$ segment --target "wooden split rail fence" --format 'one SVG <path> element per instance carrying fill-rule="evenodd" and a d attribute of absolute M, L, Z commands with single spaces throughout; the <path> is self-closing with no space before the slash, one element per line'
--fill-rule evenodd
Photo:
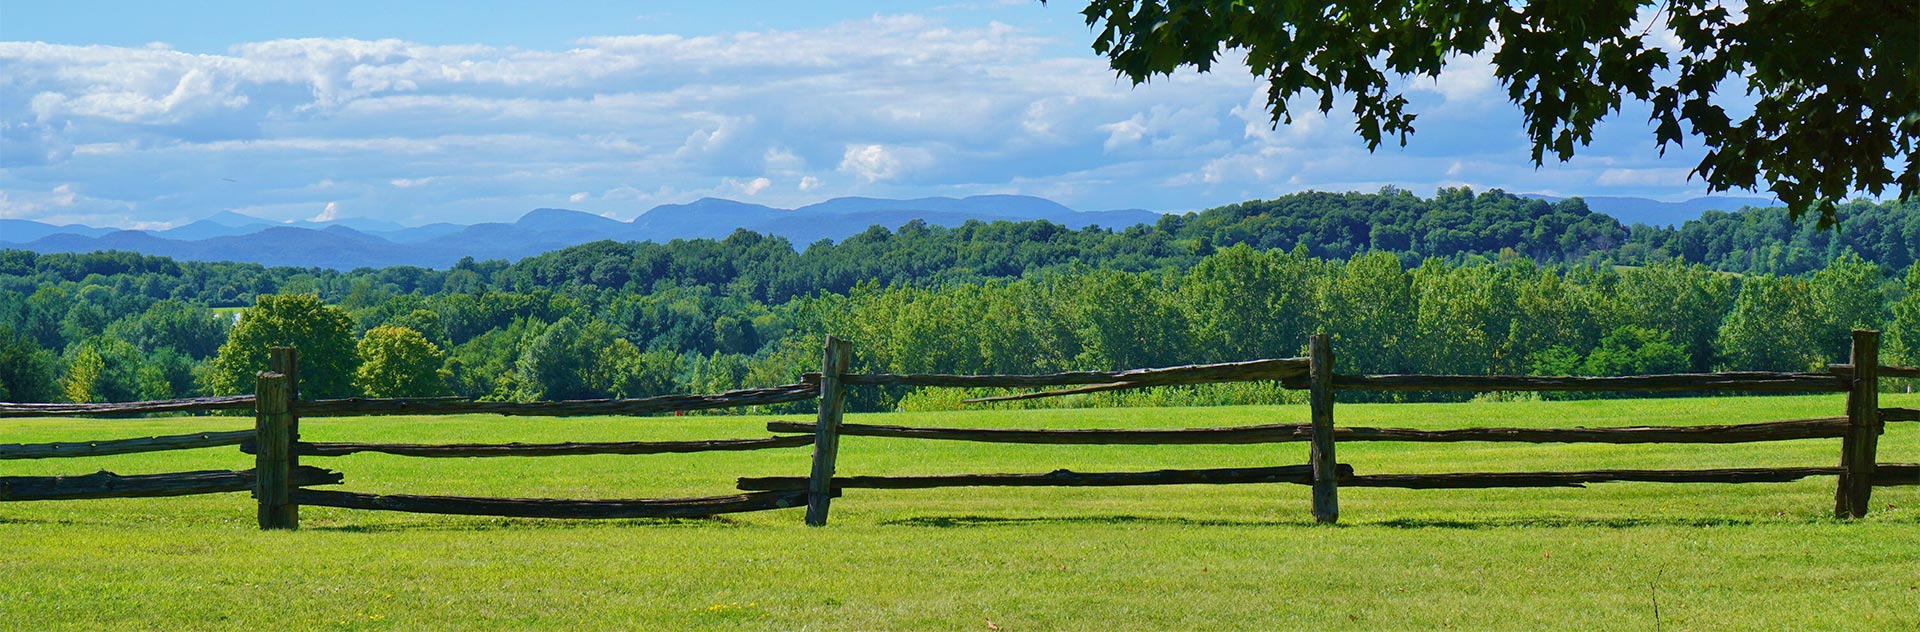
<path fill-rule="evenodd" d="M 466 401 L 454 398 L 304 400 L 297 395 L 298 367 L 294 349 L 273 348 L 269 371 L 259 374 L 255 395 L 109 404 L 0 404 L 0 417 L 119 415 L 168 412 L 254 410 L 255 429 L 97 442 L 0 445 L 0 460 L 90 456 L 227 446 L 255 456 L 253 469 L 122 476 L 107 472 L 78 476 L 0 477 L 0 501 L 160 496 L 252 491 L 261 528 L 297 528 L 300 505 L 427 513 L 550 518 L 694 517 L 805 506 L 807 525 L 826 525 L 831 500 L 847 489 L 908 489 L 961 486 L 1112 486 L 1198 484 L 1292 483 L 1311 487 L 1312 514 L 1319 522 L 1337 522 L 1340 487 L 1447 489 L 1511 487 L 1577 487 L 1600 482 L 1737 483 L 1788 482 L 1816 476 L 1836 476 L 1835 516 L 1864 517 L 1875 486 L 1920 485 L 1920 464 L 1877 463 L 1877 442 L 1887 423 L 1920 421 L 1920 410 L 1879 407 L 1878 392 L 1881 378 L 1920 379 L 1920 368 L 1880 366 L 1877 331 L 1855 331 L 1852 360 L 1821 373 L 1734 372 L 1620 377 L 1337 375 L 1328 336 L 1311 337 L 1308 357 L 1124 371 L 1017 375 L 879 374 L 851 372 L 851 344 L 829 336 L 820 372 L 796 384 L 707 395 L 674 395 L 642 399 L 515 403 Z M 690 498 L 606 500 L 389 495 L 310 489 L 345 481 L 340 472 L 300 464 L 301 460 L 366 452 L 428 458 L 609 454 L 632 455 L 791 448 L 813 446 L 809 476 L 740 478 L 735 494 Z M 990 402 L 1126 389 L 1265 380 L 1310 392 L 1308 422 L 1217 428 L 1131 429 L 970 429 L 842 423 L 847 389 L 865 386 L 1038 388 L 1033 392 L 968 400 Z M 1845 416 L 1728 425 L 1583 428 L 1470 428 L 1447 430 L 1335 426 L 1336 393 L 1344 390 L 1848 393 Z M 640 415 L 809 401 L 819 402 L 814 422 L 769 422 L 770 437 L 700 441 L 524 444 L 409 444 L 304 442 L 298 432 L 301 417 L 474 414 L 537 416 Z M 1719 444 L 1823 438 L 1842 440 L 1839 465 L 1780 468 L 1399 474 L 1358 473 L 1335 457 L 1340 441 Z M 841 476 L 835 471 L 841 436 L 1007 443 L 1091 445 L 1310 443 L 1308 463 L 1267 467 L 1111 472 L 996 473 L 931 476 Z"/>

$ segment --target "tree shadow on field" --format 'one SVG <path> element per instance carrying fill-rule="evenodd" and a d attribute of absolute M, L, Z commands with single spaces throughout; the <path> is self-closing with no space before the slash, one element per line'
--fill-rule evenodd
<path fill-rule="evenodd" d="M 1089 516 L 1010 517 L 975 515 L 919 516 L 881 521 L 880 525 L 947 528 L 1010 526 L 1047 524 L 1116 525 L 1161 525 L 1197 527 L 1381 528 L 1396 529 L 1456 529 L 1467 530 L 1521 528 L 1596 528 L 1621 529 L 1675 527 L 1696 528 L 1754 526 L 1801 526 L 1825 524 L 1844 525 L 1842 521 L 1814 516 L 1746 517 L 1708 516 L 1586 517 L 1551 516 L 1508 516 L 1479 518 L 1395 518 L 1378 520 L 1348 519 L 1334 525 L 1320 525 L 1305 517 L 1295 520 L 1254 520 L 1131 515 L 1121 514 Z M 1891 522 L 1918 523 L 1920 518 L 1902 515 Z"/>
<path fill-rule="evenodd" d="M 723 516 L 704 518 L 636 518 L 602 519 L 508 518 L 462 517 L 455 518 L 404 520 L 369 523 L 310 524 L 302 525 L 301 530 L 344 533 L 451 532 L 466 532 L 595 529 L 629 527 L 654 528 L 673 527 L 690 528 L 737 528 L 749 525 Z"/>

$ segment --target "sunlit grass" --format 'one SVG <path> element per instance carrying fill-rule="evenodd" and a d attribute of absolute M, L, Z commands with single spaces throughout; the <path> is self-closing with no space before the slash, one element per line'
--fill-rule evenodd
<path fill-rule="evenodd" d="M 498 520 L 304 507 L 300 532 L 260 533 L 247 495 L 0 504 L 0 627 L 22 629 L 340 628 L 845 629 L 1129 629 L 1653 629 L 1655 599 L 1663 629 L 1915 629 L 1920 623 L 1920 487 L 1881 488 L 1871 517 L 1851 524 L 1831 520 L 1833 479 L 1822 477 L 1789 484 L 1717 485 L 1603 484 L 1584 489 L 1449 491 L 1343 489 L 1341 527 L 1313 526 L 1305 487 L 1289 485 L 852 490 L 835 502 L 831 527 L 805 528 L 798 509 L 689 521 Z M 381 493 L 600 498 L 730 494 L 737 476 L 799 476 L 808 470 L 807 448 L 743 453 L 423 460 L 370 454 L 306 461 L 346 473 L 344 489 Z M 1723 446 L 1347 443 L 1338 455 L 1362 473 L 1834 465 L 1837 439 Z M 840 452 L 844 474 L 1111 471 L 1304 463 L 1306 444 L 1242 446 L 1030 446 L 847 437 Z M 1728 423 L 1839 415 L 1841 396 L 1338 406 L 1339 424 L 1425 428 Z M 454 442 L 663 440 L 765 436 L 766 416 L 540 419 L 471 416 L 309 419 L 303 434 L 314 441 Z M 1304 421 L 1304 406 L 857 414 L 850 422 L 1024 428 L 1216 426 Z M 250 427 L 246 417 L 118 420 L 0 420 L 0 443 L 102 439 Z M 0 475 L 139 473 L 250 466 L 250 458 L 230 448 L 78 459 L 0 462 Z M 1881 440 L 1881 461 L 1920 462 L 1920 424 L 1896 424 Z M 1920 406 L 1920 396 L 1887 395 L 1887 405 Z"/>

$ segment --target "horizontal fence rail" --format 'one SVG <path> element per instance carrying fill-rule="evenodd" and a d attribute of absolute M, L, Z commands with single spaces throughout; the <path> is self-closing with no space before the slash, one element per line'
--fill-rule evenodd
<path fill-rule="evenodd" d="M 1614 377 L 1430 375 L 1334 375 L 1333 386 L 1340 390 L 1418 391 L 1582 391 L 1605 392 L 1635 391 L 1644 392 L 1703 391 L 1784 392 L 1846 392 L 1850 390 L 1849 381 L 1829 373 L 1725 372 L 1720 373 L 1655 375 Z"/>
<path fill-rule="evenodd" d="M 1920 421 L 1920 409 L 1892 408 L 1881 408 L 1880 415 L 1883 422 L 1893 422 Z"/>
<path fill-rule="evenodd" d="M 438 398 L 416 399 L 367 399 L 359 398 L 300 401 L 295 408 L 301 417 L 334 417 L 347 416 L 490 414 L 516 416 L 553 416 L 639 415 L 776 404 L 812 400 L 817 394 L 817 385 L 801 383 L 774 387 L 745 389 L 715 394 L 670 395 L 639 399 L 610 399 L 531 402 L 482 402 Z"/>
<path fill-rule="evenodd" d="M 806 492 L 777 492 L 694 498 L 611 500 L 582 500 L 400 495 L 379 495 L 337 491 L 297 489 L 291 495 L 297 504 L 343 508 L 441 514 L 536 518 L 606 519 L 668 517 L 703 517 L 727 513 L 749 512 L 802 506 L 806 504 Z"/>
<path fill-rule="evenodd" d="M 1920 486 L 1920 464 L 1888 463 L 1877 464 L 1873 485 L 1878 486 Z"/>
<path fill-rule="evenodd" d="M 1641 444 L 1646 443 L 1736 443 L 1843 437 L 1849 424 L 1845 417 L 1836 417 L 1733 425 L 1691 426 L 1647 426 L 1592 428 L 1471 428 L 1448 430 L 1421 430 L 1402 428 L 1334 427 L 1334 438 L 1341 441 L 1579 443 Z M 1295 443 L 1312 440 L 1311 424 L 1280 424 L 1231 427 L 1164 429 L 991 429 L 916 427 L 883 425 L 841 424 L 840 435 L 1004 443 L 1083 445 L 1150 445 Z M 779 433 L 813 433 L 815 423 L 778 421 L 767 424 L 768 431 Z"/>
<path fill-rule="evenodd" d="M 833 488 L 914 489 L 949 487 L 1142 486 L 1147 485 L 1288 483 L 1307 485 L 1312 483 L 1312 471 L 1309 465 L 1272 467 L 1230 468 L 1112 473 L 1081 473 L 1062 469 L 1047 473 L 1029 474 L 973 474 L 914 476 L 837 476 L 832 479 Z M 743 490 L 788 490 L 805 489 L 809 481 L 808 477 L 744 477 L 737 480 L 737 487 Z M 1351 466 L 1341 465 L 1342 471 L 1351 474 Z"/>
<path fill-rule="evenodd" d="M 63 476 L 26 476 L 0 477 L 0 501 L 56 500 L 172 496 L 248 491 L 255 486 L 255 470 L 208 470 L 148 475 L 121 475 L 104 471 L 85 475 Z M 300 467 L 293 469 L 291 479 L 295 485 L 338 484 L 344 479 L 340 473 L 312 467 Z"/>
<path fill-rule="evenodd" d="M 1306 376 L 1307 362 L 1303 357 L 1239 362 L 1116 371 L 1088 371 L 1033 375 L 879 374 L 848 373 L 840 376 L 845 385 L 859 385 L 978 388 L 1002 387 L 1009 388 L 1080 385 L 1109 385 L 1125 384 L 1131 387 L 1183 385 L 1261 380 L 1283 380 Z"/>
<path fill-rule="evenodd" d="M 207 432 L 190 434 L 82 442 L 60 442 L 33 444 L 14 444 L 0 445 L 0 460 L 60 458 L 112 455 L 239 445 L 253 437 L 254 430 Z"/>
<path fill-rule="evenodd" d="M 1920 367 L 1887 366 L 1883 365 L 1876 367 L 1877 377 L 1884 378 L 1920 379 Z M 1831 364 L 1827 366 L 1829 371 L 1837 376 L 1848 379 L 1852 379 L 1856 368 L 1850 364 Z"/>
<path fill-rule="evenodd" d="M 0 402 L 0 418 L 58 416 L 102 416 L 168 412 L 205 412 L 227 410 L 253 410 L 256 398 L 252 395 L 227 396 L 114 403 L 22 403 Z"/>
<path fill-rule="evenodd" d="M 302 442 L 293 444 L 293 455 L 328 457 L 362 453 L 378 453 L 402 456 L 444 458 L 475 457 L 534 457 L 580 455 L 633 455 L 706 452 L 711 451 L 741 451 L 804 446 L 812 445 L 813 438 L 796 436 L 754 439 L 657 442 L 581 442 L 534 444 L 517 443 L 499 444 L 407 444 Z M 254 453 L 257 447 L 250 441 L 240 444 L 243 452 Z"/>
<path fill-rule="evenodd" d="M 1590 483 L 1621 482 L 1699 483 L 1775 483 L 1796 481 L 1807 477 L 1839 475 L 1845 469 L 1839 467 L 1802 467 L 1798 468 L 1759 468 L 1692 470 L 1603 470 L 1564 472 L 1462 473 L 1414 474 L 1382 474 L 1346 477 L 1339 479 L 1342 487 L 1385 487 L 1415 489 L 1461 489 L 1527 487 L 1583 487 Z"/>

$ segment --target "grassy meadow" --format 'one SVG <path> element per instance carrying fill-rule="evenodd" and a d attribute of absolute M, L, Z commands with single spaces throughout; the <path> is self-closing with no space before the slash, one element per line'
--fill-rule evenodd
<path fill-rule="evenodd" d="M 247 494 L 0 504 L 0 629 L 411 629 L 1142 630 L 1265 629 L 1920 630 L 1920 487 L 1880 488 L 1866 520 L 1846 524 L 1831 519 L 1834 480 L 1822 477 L 1789 484 L 1691 485 L 1610 482 L 1585 489 L 1438 491 L 1342 489 L 1340 526 L 1312 524 L 1306 487 L 1290 485 L 852 490 L 834 502 L 831 527 L 806 528 L 797 509 L 696 520 L 561 521 L 438 516 L 307 507 L 298 532 L 259 532 Z M 305 461 L 346 473 L 344 489 L 368 492 L 536 497 L 621 498 L 728 494 L 736 476 L 805 475 L 808 448 L 738 453 L 426 460 L 368 454 Z M 1346 443 L 1338 455 L 1360 473 L 1830 465 L 1838 462 L 1838 439 L 1721 446 Z M 1305 463 L 1307 444 L 1239 446 L 1032 446 L 849 437 L 842 440 L 842 474 L 1115 471 Z M 1842 396 L 1338 406 L 1338 423 L 1425 428 L 1732 423 L 1841 415 Z M 313 441 L 455 442 L 668 440 L 764 436 L 767 417 L 719 416 L 551 419 L 466 416 L 309 419 L 302 433 Z M 1028 428 L 1217 426 L 1305 421 L 1305 406 L 1140 408 L 852 415 L 849 422 Z M 124 420 L 2 419 L 0 443 L 93 440 L 251 427 L 249 417 Z M 250 466 L 250 457 L 223 448 L 77 459 L 0 462 L 0 475 L 84 474 L 101 468 L 124 474 Z M 1895 424 L 1881 440 L 1881 461 L 1920 462 L 1920 424 Z M 1887 395 L 1884 405 L 1920 407 L 1920 395 Z"/>

